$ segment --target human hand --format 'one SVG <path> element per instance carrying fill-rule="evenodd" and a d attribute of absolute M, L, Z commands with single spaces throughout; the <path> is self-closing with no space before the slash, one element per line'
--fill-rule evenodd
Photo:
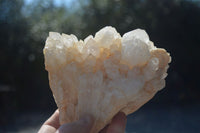
<path fill-rule="evenodd" d="M 43 124 L 38 133 L 89 133 L 91 129 L 93 124 L 93 120 L 92 117 L 88 116 L 86 116 L 83 118 L 79 120 L 72 123 L 70 123 L 64 124 L 60 126 L 59 121 L 59 112 L 57 109 L 52 116 Z M 123 133 L 125 132 L 126 122 L 126 116 L 124 113 L 120 112 L 111 120 L 113 121 L 98 133 Z"/>

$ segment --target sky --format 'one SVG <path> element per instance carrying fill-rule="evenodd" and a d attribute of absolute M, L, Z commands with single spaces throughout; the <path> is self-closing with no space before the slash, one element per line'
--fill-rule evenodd
<path fill-rule="evenodd" d="M 56 6 L 60 6 L 64 4 L 65 6 L 70 7 L 73 4 L 73 2 L 78 0 L 53 0 L 54 3 Z M 32 3 L 34 0 L 24 0 L 25 1 L 25 4 L 29 4 Z M 200 0 L 188 0 L 188 1 L 193 1 L 193 2 L 200 2 Z M 187 0 L 186 0 L 187 1 Z"/>
<path fill-rule="evenodd" d="M 64 4 L 67 6 L 71 6 L 71 4 L 75 1 L 77 0 L 53 0 L 55 5 L 58 6 L 60 6 Z M 24 1 L 26 5 L 30 4 L 35 0 L 24 0 Z"/>

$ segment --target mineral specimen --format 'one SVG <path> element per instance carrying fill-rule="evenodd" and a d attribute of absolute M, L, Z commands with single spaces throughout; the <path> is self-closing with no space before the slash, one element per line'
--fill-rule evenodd
<path fill-rule="evenodd" d="M 72 122 L 87 114 L 91 115 L 96 119 L 92 129 L 91 133 L 96 133 L 99 131 L 109 123 L 114 115 L 121 111 L 127 115 L 134 112 L 154 96 L 156 92 L 163 88 L 165 85 L 165 78 L 167 75 L 168 64 L 171 60 L 170 55 L 164 49 L 156 48 L 153 43 L 149 39 L 149 37 L 144 30 L 138 29 L 126 33 L 121 37 L 114 27 L 107 26 L 96 33 L 94 37 L 91 35 L 82 41 L 77 39 L 75 35 L 60 34 L 55 32 L 50 32 L 44 48 L 45 64 L 46 70 L 48 71 L 49 75 L 50 86 L 52 91 L 60 113 L 60 123 L 62 124 Z"/>

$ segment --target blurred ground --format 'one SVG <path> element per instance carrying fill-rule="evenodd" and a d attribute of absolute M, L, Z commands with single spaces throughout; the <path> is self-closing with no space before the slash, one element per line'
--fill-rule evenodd
<path fill-rule="evenodd" d="M 199 127 L 200 121 L 200 104 L 181 105 L 164 105 L 160 106 L 152 105 L 150 102 L 133 114 L 129 115 L 128 118 L 127 124 L 126 133 L 196 133 L 200 132 L 200 125 Z M 14 121 L 10 122 L 11 123 L 3 127 L 0 126 L 0 132 L 5 133 L 34 133 L 38 131 L 41 125 L 53 112 L 44 112 L 40 111 L 42 112 L 22 112 L 17 114 Z"/>
<path fill-rule="evenodd" d="M 200 116 L 199 114 L 200 110 L 200 106 L 197 104 L 194 104 L 190 105 L 186 105 L 180 106 L 172 105 L 174 106 L 165 105 L 158 107 L 156 107 L 156 105 L 149 107 L 151 106 L 145 106 L 143 107 L 135 113 L 129 116 L 128 118 L 127 129 L 127 133 L 199 133 L 200 131 L 200 126 L 199 128 L 200 120 Z"/>

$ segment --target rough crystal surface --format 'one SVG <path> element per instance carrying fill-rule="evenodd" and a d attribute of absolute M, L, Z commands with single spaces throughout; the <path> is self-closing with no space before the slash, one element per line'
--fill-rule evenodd
<path fill-rule="evenodd" d="M 114 27 L 108 26 L 96 33 L 95 37 L 90 35 L 83 41 L 77 39 L 75 35 L 60 34 L 54 32 L 50 32 L 45 45 L 44 49 L 45 63 L 45 67 L 49 74 L 50 86 L 54 96 L 55 100 L 60 111 L 60 123 L 62 124 L 75 121 L 86 114 L 91 114 L 95 119 L 95 123 L 93 126 L 91 133 L 96 133 L 99 131 L 109 123 L 114 115 L 120 111 L 124 112 L 127 115 L 134 112 L 154 96 L 156 92 L 165 86 L 165 78 L 167 75 L 168 64 L 171 60 L 171 58 L 167 52 L 163 49 L 155 47 L 144 30 L 138 29 L 126 33 L 121 37 Z"/>

